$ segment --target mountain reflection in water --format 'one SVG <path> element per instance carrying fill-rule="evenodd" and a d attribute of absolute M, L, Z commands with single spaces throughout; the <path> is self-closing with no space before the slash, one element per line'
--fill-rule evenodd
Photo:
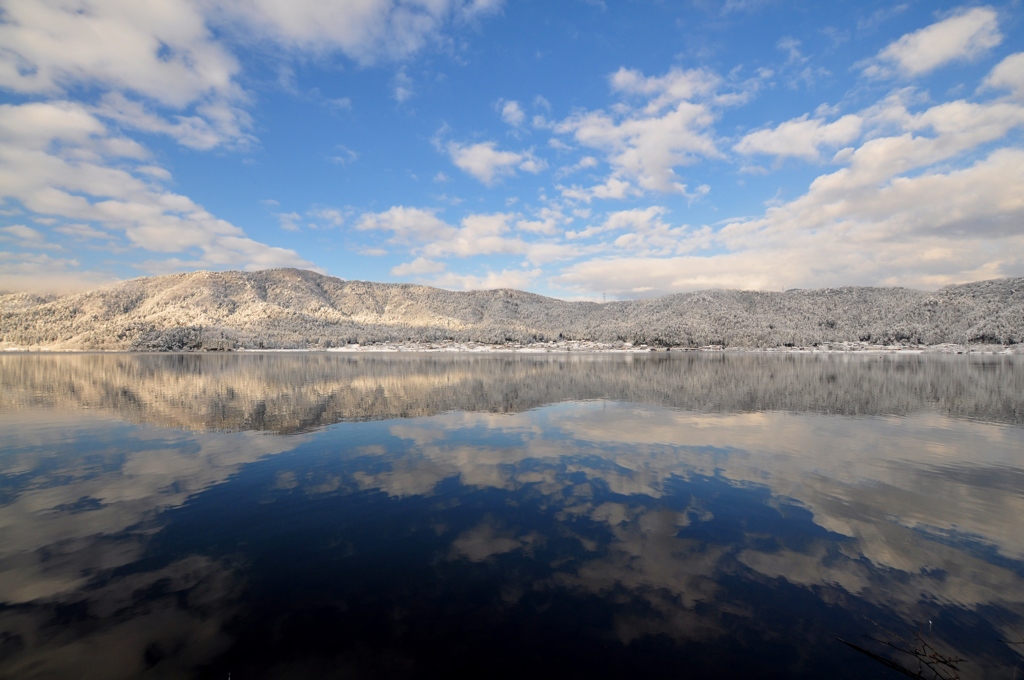
<path fill-rule="evenodd" d="M 6 355 L 0 361 L 0 678 L 449 677 L 461 672 L 485 676 L 900 677 L 836 641 L 837 636 L 885 653 L 866 637 L 920 631 L 935 647 L 968 659 L 960 677 L 1023 677 L 1024 568 L 1024 362 L 1007 357 L 732 355 L 637 356 L 497 355 L 490 356 L 277 354 L 273 355 Z"/>

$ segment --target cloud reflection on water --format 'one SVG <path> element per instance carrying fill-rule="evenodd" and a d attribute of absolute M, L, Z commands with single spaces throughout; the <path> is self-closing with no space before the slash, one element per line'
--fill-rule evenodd
<path fill-rule="evenodd" d="M 500 590 L 501 608 L 528 609 L 533 598 L 597 597 L 612 608 L 611 634 L 626 647 L 665 636 L 681 644 L 716 644 L 744 630 L 767 640 L 782 634 L 756 595 L 760 590 L 855 612 L 884 612 L 906 622 L 970 620 L 945 627 L 944 644 L 964 647 L 963 631 L 1003 625 L 993 615 L 1024 616 L 1024 540 L 1015 519 L 1024 516 L 1024 434 L 1007 391 L 1020 380 L 1021 368 L 997 362 L 994 367 L 942 360 L 779 361 L 774 357 L 648 363 L 644 360 L 582 362 L 543 360 L 354 362 L 337 365 L 286 359 L 282 366 L 209 359 L 190 363 L 184 376 L 164 375 L 166 365 L 143 358 L 42 357 L 42 367 L 22 364 L 23 390 L 5 391 L 2 418 L 0 533 L 0 629 L 6 632 L 0 670 L 26 677 L 58 677 L 75 664 L 104 664 L 109 677 L 134 677 L 149 668 L 175 678 L 233 648 L 230 620 L 253 606 L 250 581 L 272 578 L 256 543 L 290 535 L 291 526 L 309 526 L 313 542 L 295 546 L 295 560 L 343 564 L 379 547 L 331 526 L 340 511 L 381 495 L 395 515 L 382 534 L 422 522 L 431 537 L 413 564 L 438 576 L 463 567 L 510 576 Z M 1013 671 L 994 646 L 958 650 L 976 663 L 964 677 Z M 222 510 L 238 514 L 251 538 L 191 538 L 216 531 Z M 436 415 L 311 430 L 307 424 L 392 417 L 397 413 Z M 307 382 L 289 397 L 289 383 L 269 379 L 305 365 Z M 255 393 L 277 402 L 272 420 L 253 418 Z M 831 405 L 800 410 L 795 403 L 818 390 Z M 44 388 L 54 375 L 77 387 L 72 397 Z M 336 595 L 324 594 L 324 606 L 345 607 L 347 590 Z M 820 645 L 836 632 L 805 622 Z M 118 385 L 124 388 L 149 395 L 119 401 Z M 141 422 L 191 429 L 127 425 L 110 414 Z M 266 526 L 250 527 L 257 512 L 270 512 Z M 201 381 L 205 386 L 192 404 L 184 396 Z M 102 370 L 88 388 L 80 385 L 98 365 Z M 787 386 L 773 392 L 771 374 Z M 544 574 L 516 581 L 516 572 Z"/>

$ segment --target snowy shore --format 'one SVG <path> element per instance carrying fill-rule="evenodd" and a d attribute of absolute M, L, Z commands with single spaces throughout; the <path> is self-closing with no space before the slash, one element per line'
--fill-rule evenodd
<path fill-rule="evenodd" d="M 247 353 L 251 354 L 300 353 L 517 353 L 525 354 L 568 353 L 646 354 L 651 353 L 756 353 L 779 354 L 844 354 L 848 353 L 905 354 L 948 354 L 1024 355 L 1024 345 L 964 344 L 947 343 L 936 345 L 896 344 L 882 345 L 865 342 L 846 342 L 824 343 L 815 346 L 751 347 L 710 345 L 701 347 L 670 347 L 584 341 L 556 341 L 525 344 L 491 344 L 471 342 L 387 342 L 324 348 L 319 347 L 259 349 L 243 348 L 219 348 L 212 350 L 177 350 L 189 353 Z M 53 354 L 98 353 L 111 354 L 140 352 L 128 350 L 83 350 L 42 347 L 5 347 L 1 351 L 7 353 L 44 353 Z"/>
<path fill-rule="evenodd" d="M 300 352 L 319 351 L 331 353 L 374 352 L 413 352 L 496 353 L 503 352 L 526 353 L 578 352 L 589 353 L 635 353 L 640 354 L 653 352 L 668 353 L 704 352 L 749 353 L 892 353 L 941 354 L 1024 354 L 1024 345 L 1007 346 L 983 344 L 961 345 L 949 343 L 931 346 L 902 344 L 880 345 L 863 342 L 826 343 L 817 346 L 797 347 L 725 347 L 713 345 L 696 348 L 690 347 L 655 347 L 625 343 L 607 343 L 584 341 L 558 341 L 526 344 L 495 344 L 450 342 L 444 343 L 377 343 L 365 345 L 356 344 L 325 349 L 236 350 L 243 352 Z"/>

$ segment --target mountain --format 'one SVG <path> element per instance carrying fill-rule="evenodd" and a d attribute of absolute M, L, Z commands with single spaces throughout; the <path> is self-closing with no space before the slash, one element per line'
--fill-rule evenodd
<path fill-rule="evenodd" d="M 293 268 L 252 272 L 198 272 L 130 280 L 89 292 L 54 297 L 19 293 L 0 294 L 0 348 L 103 350 L 171 350 L 211 348 L 322 348 L 379 342 L 434 342 L 527 343 L 560 340 L 609 342 L 692 347 L 710 345 L 754 347 L 804 346 L 842 342 L 941 344 L 991 343 L 1012 344 L 1024 342 L 1024 278 L 994 280 L 946 287 L 935 292 L 898 288 L 850 287 L 779 292 L 712 290 L 642 300 L 601 303 L 564 301 L 515 290 L 456 292 L 416 285 L 347 281 Z"/>

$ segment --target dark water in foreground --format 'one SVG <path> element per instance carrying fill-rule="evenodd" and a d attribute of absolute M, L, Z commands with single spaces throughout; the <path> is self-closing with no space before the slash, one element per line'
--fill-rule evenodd
<path fill-rule="evenodd" d="M 960 678 L 1024 678 L 1024 361 L 1004 357 L 693 355 L 626 356 L 506 355 L 487 356 L 278 355 L 0 355 L 0 678 L 185 678 L 510 677 L 903 677 L 836 638 L 915 670 L 918 662 L 882 643 L 958 656 Z"/>

